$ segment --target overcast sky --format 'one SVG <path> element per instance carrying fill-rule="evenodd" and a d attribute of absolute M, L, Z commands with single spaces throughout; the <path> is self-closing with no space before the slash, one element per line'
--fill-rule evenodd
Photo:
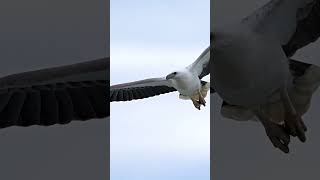
<path fill-rule="evenodd" d="M 210 101 L 207 97 L 208 106 L 199 111 L 194 107 L 191 101 L 179 100 L 177 92 L 143 100 L 121 103 L 111 103 L 111 180 L 118 180 L 177 180 L 181 179 L 188 180 L 209 180 L 209 153 Z M 112 0 L 111 5 L 111 84 L 123 83 L 148 78 L 163 76 L 177 69 L 183 68 L 191 63 L 209 46 L 210 12 L 209 0 L 168 0 L 160 1 L 138 0 L 133 1 L 127 0 Z"/>
<path fill-rule="evenodd" d="M 314 179 L 319 176 L 319 166 L 320 158 L 318 154 L 320 149 L 320 140 L 319 142 L 320 132 L 319 110 L 320 104 L 320 93 L 319 90 L 313 95 L 312 105 L 309 111 L 305 114 L 304 118 L 305 122 L 309 129 L 307 133 L 307 142 L 303 144 L 295 138 L 290 145 L 291 154 L 287 155 L 274 148 L 265 133 L 264 129 L 260 123 L 250 122 L 242 123 L 227 119 L 221 117 L 220 113 L 221 99 L 215 95 L 211 97 L 211 101 L 214 106 L 211 106 L 211 123 L 213 123 L 213 128 L 211 129 L 213 136 L 212 140 L 213 158 L 213 179 L 217 180 L 230 179 L 260 179 L 258 180 L 283 179 L 297 180 L 304 179 Z M 244 0 L 237 2 L 233 0 L 215 0 L 212 9 L 213 16 L 211 26 L 212 29 L 216 24 L 221 24 L 232 21 L 245 17 L 251 12 L 265 4 L 269 0 Z M 320 41 L 309 46 L 296 54 L 295 59 L 320 65 L 320 55 L 319 51 L 320 47 Z"/>

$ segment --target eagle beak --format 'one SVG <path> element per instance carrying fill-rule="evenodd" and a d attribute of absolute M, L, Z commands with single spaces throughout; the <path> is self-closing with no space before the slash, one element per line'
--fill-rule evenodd
<path fill-rule="evenodd" d="M 175 75 L 172 73 L 166 76 L 166 80 L 172 79 Z"/>

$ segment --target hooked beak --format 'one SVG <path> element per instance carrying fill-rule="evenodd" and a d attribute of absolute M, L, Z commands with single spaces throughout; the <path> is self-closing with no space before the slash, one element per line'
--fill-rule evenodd
<path fill-rule="evenodd" d="M 172 79 L 175 75 L 172 73 L 166 76 L 166 80 Z"/>

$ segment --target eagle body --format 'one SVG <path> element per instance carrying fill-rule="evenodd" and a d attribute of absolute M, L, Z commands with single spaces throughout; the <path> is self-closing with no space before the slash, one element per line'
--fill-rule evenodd
<path fill-rule="evenodd" d="M 212 62 L 212 71 L 214 72 L 213 81 L 214 90 L 227 102 L 234 105 L 239 105 L 248 107 L 253 105 L 270 103 L 270 95 L 281 87 L 286 83 L 290 86 L 290 74 L 288 60 L 279 43 L 273 38 L 253 32 L 248 28 L 243 27 L 236 30 L 238 31 L 216 31 L 214 38 L 214 46 L 213 53 L 214 59 Z M 236 28 L 227 28 L 231 30 Z"/>

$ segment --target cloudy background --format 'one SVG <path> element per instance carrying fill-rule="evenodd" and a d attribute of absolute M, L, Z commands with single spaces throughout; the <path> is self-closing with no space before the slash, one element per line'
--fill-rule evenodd
<path fill-rule="evenodd" d="M 0 76 L 21 72 L 81 62 L 103 57 L 109 55 L 108 38 L 108 1 L 104 0 L 5 0 L 0 2 L 0 20 L 1 24 L 0 33 Z M 72 179 L 79 180 L 105 180 L 109 177 L 107 173 L 108 167 L 107 153 L 108 149 L 108 119 L 96 119 L 85 122 L 74 122 L 67 125 L 58 125 L 47 127 L 34 126 L 30 127 L 12 127 L 0 130 L 0 161 L 1 179 L 10 180 L 26 179 L 35 180 L 68 180 Z"/>
<path fill-rule="evenodd" d="M 307 135 L 307 141 L 304 145 L 295 138 L 290 145 L 291 154 L 287 155 L 274 148 L 265 133 L 264 129 L 261 124 L 253 122 L 243 123 L 227 119 L 221 117 L 220 113 L 221 99 L 215 95 L 211 97 L 211 120 L 212 124 L 211 129 L 212 135 L 211 142 L 213 160 L 212 165 L 213 179 L 217 180 L 230 179 L 246 179 L 250 180 L 255 179 L 264 180 L 277 179 L 288 179 L 292 180 L 309 179 L 314 179 L 320 175 L 319 168 L 320 156 L 318 155 L 320 148 L 320 143 L 319 139 L 320 135 L 319 106 L 320 108 L 320 92 L 319 90 L 314 94 L 311 108 L 304 116 L 305 123 L 309 128 Z M 233 0 L 215 0 L 211 9 L 212 16 L 211 29 L 217 24 L 221 24 L 243 18 L 256 9 L 268 2 L 268 0 L 242 0 L 240 3 Z M 320 66 L 320 41 L 309 46 L 298 52 L 294 58 Z"/>
<path fill-rule="evenodd" d="M 208 106 L 199 111 L 193 107 L 192 102 L 178 99 L 178 92 L 147 99 L 122 103 L 111 103 L 111 180 L 161 180 L 165 179 L 170 180 L 205 180 L 209 179 L 210 117 L 209 98 L 207 98 Z M 193 62 L 209 44 L 210 12 L 209 0 L 168 0 L 160 1 L 138 0 L 133 1 L 127 0 L 111 0 L 111 84 L 123 83 L 147 78 L 163 76 L 177 69 L 183 68 Z"/>

